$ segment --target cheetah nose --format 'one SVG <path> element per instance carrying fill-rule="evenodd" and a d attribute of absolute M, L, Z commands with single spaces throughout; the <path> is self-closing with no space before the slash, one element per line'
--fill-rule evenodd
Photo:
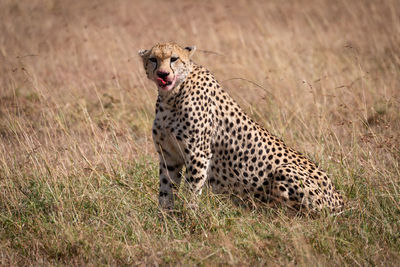
<path fill-rule="evenodd" d="M 165 79 L 169 74 L 169 72 L 161 71 L 157 71 L 158 78 L 159 77 L 163 79 Z"/>

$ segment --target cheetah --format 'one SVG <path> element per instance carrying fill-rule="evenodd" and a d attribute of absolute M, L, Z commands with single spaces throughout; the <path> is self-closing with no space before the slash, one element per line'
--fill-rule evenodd
<path fill-rule="evenodd" d="M 181 173 L 184 166 L 186 170 L 184 177 L 188 185 L 192 203 L 196 205 L 198 197 L 206 183 L 210 186 L 212 192 L 219 194 L 227 194 L 256 202 L 263 202 L 269 205 L 283 205 L 297 212 L 319 212 L 324 209 L 330 212 L 339 212 L 343 207 L 343 200 L 326 173 L 300 153 L 287 146 L 279 139 L 250 118 L 224 90 L 209 70 L 193 62 L 191 58 L 195 51 L 195 47 L 182 47 L 174 43 L 155 44 L 151 49 L 139 51 L 148 78 L 156 83 L 158 90 L 158 95 L 155 107 L 155 117 L 152 130 L 154 144 L 159 156 L 159 204 L 162 209 L 171 210 L 174 205 L 174 197 L 182 179 Z"/>

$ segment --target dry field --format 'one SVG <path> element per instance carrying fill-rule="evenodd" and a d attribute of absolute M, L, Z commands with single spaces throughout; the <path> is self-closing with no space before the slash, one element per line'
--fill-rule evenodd
<path fill-rule="evenodd" d="M 400 2 L 396 0 L 375 1 L 371 0 L 230 1 L 104 1 L 0 0 L 0 265 L 226 265 L 327 265 L 332 266 L 399 265 L 400 259 Z M 165 217 L 157 208 L 157 157 L 150 137 L 156 94 L 156 87 L 146 80 L 137 51 L 165 40 L 198 47 L 194 60 L 212 70 L 220 82 L 251 116 L 290 145 L 306 154 L 328 172 L 347 200 L 346 209 L 340 216 L 324 215 L 314 219 L 289 216 L 285 210 L 251 209 L 235 206 L 228 199 L 205 192 L 198 213 L 186 208 L 184 191 L 177 205 L 181 213 Z"/>

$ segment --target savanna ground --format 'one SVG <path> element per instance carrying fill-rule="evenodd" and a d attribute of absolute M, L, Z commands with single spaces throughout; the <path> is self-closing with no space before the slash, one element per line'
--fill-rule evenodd
<path fill-rule="evenodd" d="M 241 265 L 399 265 L 400 258 L 400 4 L 398 0 L 376 1 L 277 1 L 22 1 L 2 0 L 0 4 L 0 265 L 132 265 L 184 265 L 189 264 L 212 265 L 224 264 Z M 177 206 L 181 213 L 163 217 L 157 206 L 157 157 L 150 137 L 156 91 L 155 86 L 146 80 L 137 51 L 163 41 L 174 41 L 183 45 L 198 45 L 194 61 L 209 67 L 226 89 L 254 119 L 298 150 L 302 151 L 326 170 L 347 200 L 345 212 L 338 216 L 323 215 L 315 219 L 289 216 L 284 209 L 273 210 L 262 207 L 251 209 L 236 206 L 228 199 L 205 192 L 197 214 L 185 206 L 185 194 L 181 193 Z"/>

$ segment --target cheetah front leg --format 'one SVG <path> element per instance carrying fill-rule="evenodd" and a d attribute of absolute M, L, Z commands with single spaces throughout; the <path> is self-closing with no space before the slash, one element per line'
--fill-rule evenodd
<path fill-rule="evenodd" d="M 210 153 L 206 153 L 202 151 L 195 151 L 188 153 L 187 158 L 185 179 L 188 184 L 190 194 L 188 202 L 190 208 L 198 208 L 198 197 L 201 193 L 204 185 L 207 179 L 207 175 L 208 169 L 210 163 L 211 155 Z"/>
<path fill-rule="evenodd" d="M 160 156 L 159 173 L 159 204 L 161 208 L 168 210 L 172 209 L 174 205 L 174 196 L 176 192 L 179 187 L 181 180 L 181 172 L 183 165 L 171 160 L 166 160 L 164 157 Z"/>

